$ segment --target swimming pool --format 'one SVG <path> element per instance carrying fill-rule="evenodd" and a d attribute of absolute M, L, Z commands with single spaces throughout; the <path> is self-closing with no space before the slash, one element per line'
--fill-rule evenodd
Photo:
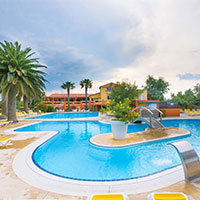
<path fill-rule="evenodd" d="M 32 156 L 33 161 L 38 167 L 47 172 L 61 177 L 78 180 L 91 181 L 113 181 L 133 179 L 146 176 L 180 165 L 180 160 L 175 150 L 166 143 L 176 141 L 181 139 L 171 139 L 121 148 L 113 149 L 101 148 L 91 145 L 88 140 L 91 137 L 98 134 L 111 132 L 111 128 L 109 124 L 103 124 L 97 121 L 70 121 L 66 122 L 43 122 L 15 130 L 18 131 L 37 131 L 58 130 L 59 133 L 38 147 L 34 152 Z M 167 126 L 183 128 L 191 131 L 192 135 L 183 138 L 192 144 L 199 155 L 200 155 L 200 128 L 200 120 L 166 120 L 162 123 Z M 128 133 L 133 132 L 137 132 L 145 129 L 148 126 L 144 124 L 136 124 L 128 126 Z"/>
<path fill-rule="evenodd" d="M 70 113 L 53 113 L 39 116 L 35 117 L 28 118 L 31 119 L 61 119 L 74 118 L 72 119 L 77 118 L 81 118 L 94 117 L 98 117 L 98 112 L 74 112 Z"/>

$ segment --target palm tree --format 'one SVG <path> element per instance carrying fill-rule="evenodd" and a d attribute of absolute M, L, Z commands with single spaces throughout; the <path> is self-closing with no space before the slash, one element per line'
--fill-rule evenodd
<path fill-rule="evenodd" d="M 3 97 L 3 93 L 1 96 L 2 100 L 2 114 L 6 116 L 8 115 L 8 96 L 6 93 Z"/>
<path fill-rule="evenodd" d="M 2 105 L 2 115 L 3 115 L 7 116 L 8 112 L 8 104 L 7 106 L 8 100 L 7 102 L 8 98 L 7 94 L 5 95 L 3 95 L 1 87 L 0 88 L 1 99 Z"/>
<path fill-rule="evenodd" d="M 38 79 L 43 83 L 45 81 L 44 77 L 46 73 L 43 72 L 37 69 L 42 68 L 47 68 L 43 65 L 39 65 L 38 58 L 32 58 L 30 57 L 36 53 L 31 51 L 33 50 L 31 48 L 27 48 L 22 51 L 21 45 L 17 42 L 14 43 L 10 42 L 4 41 L 4 43 L 0 42 L 0 86 L 2 89 L 3 96 L 5 97 L 6 94 L 8 94 L 8 121 L 17 121 L 16 114 L 16 97 L 18 93 L 25 94 L 28 89 L 33 92 L 36 84 L 39 85 L 39 83 L 37 83 Z"/>
<path fill-rule="evenodd" d="M 85 110 L 87 110 L 88 109 L 87 104 L 87 92 L 88 88 L 92 88 L 92 81 L 89 79 L 85 79 L 81 81 L 80 80 L 80 84 L 81 88 L 85 87 Z"/>
<path fill-rule="evenodd" d="M 24 110 L 24 111 L 28 113 L 29 109 L 29 103 L 33 102 L 31 101 L 34 100 L 40 100 L 41 98 L 44 94 L 44 90 L 46 89 L 45 84 L 43 87 L 42 84 L 38 86 L 36 83 L 33 87 L 26 91 L 25 92 L 23 96 Z M 39 82 L 42 80 L 36 80 Z"/>
<path fill-rule="evenodd" d="M 70 111 L 70 89 L 74 89 L 75 87 L 75 83 L 70 82 L 66 82 L 62 84 L 61 87 L 63 89 L 67 89 L 68 99 L 68 111 Z"/>
<path fill-rule="evenodd" d="M 44 82 L 48 81 L 44 78 L 45 74 L 45 73 L 40 71 L 34 76 L 29 77 L 29 81 L 30 79 L 32 83 L 34 83 L 31 87 L 24 82 L 22 83 L 20 88 L 18 88 L 18 97 L 20 100 L 23 96 L 24 108 L 25 112 L 27 112 L 27 114 L 29 110 L 28 103 L 32 101 L 33 100 L 40 100 L 42 96 L 43 96 L 45 92 L 44 91 L 46 88 Z"/>

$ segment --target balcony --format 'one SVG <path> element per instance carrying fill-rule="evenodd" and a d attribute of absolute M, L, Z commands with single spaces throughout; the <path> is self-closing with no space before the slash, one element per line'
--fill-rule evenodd
<path fill-rule="evenodd" d="M 55 106 L 58 105 L 64 105 L 65 102 L 66 107 L 68 103 L 68 101 L 64 102 L 64 101 L 42 101 L 42 103 L 49 105 L 50 105 L 54 104 Z M 79 105 L 85 105 L 86 102 L 84 100 L 82 101 L 70 101 L 70 105 L 78 106 Z M 101 104 L 106 103 L 106 101 L 102 101 L 94 100 L 93 101 L 89 101 L 86 103 L 93 105 L 103 105 Z"/>

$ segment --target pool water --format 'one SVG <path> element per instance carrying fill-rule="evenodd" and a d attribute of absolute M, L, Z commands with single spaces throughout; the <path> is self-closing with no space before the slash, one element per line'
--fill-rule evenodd
<path fill-rule="evenodd" d="M 143 144 L 121 148 L 103 148 L 94 146 L 88 141 L 92 136 L 104 133 L 111 133 L 111 126 L 108 124 L 104 124 L 97 121 L 87 121 L 43 122 L 15 130 L 17 131 L 35 131 L 58 130 L 59 133 L 42 144 L 35 150 L 32 156 L 34 163 L 41 169 L 54 175 L 72 179 L 90 181 L 112 181 L 132 179 L 146 176 L 180 165 L 180 160 L 175 150 L 171 145 L 166 144 L 173 141 L 183 140 L 183 139 L 191 143 L 200 156 L 200 120 L 193 120 L 185 119 L 183 120 L 167 120 L 163 121 L 164 126 L 184 128 L 191 131 L 192 135 L 174 139 L 168 139 L 160 141 L 151 142 Z M 148 126 L 145 124 L 128 125 L 128 133 L 142 131 Z"/>
<path fill-rule="evenodd" d="M 74 112 L 74 113 L 73 112 L 69 113 L 53 113 L 39 116 L 35 117 L 28 118 L 31 119 L 60 119 L 75 118 L 79 118 L 94 117 L 98 117 L 98 112 L 76 112 L 78 113 Z"/>

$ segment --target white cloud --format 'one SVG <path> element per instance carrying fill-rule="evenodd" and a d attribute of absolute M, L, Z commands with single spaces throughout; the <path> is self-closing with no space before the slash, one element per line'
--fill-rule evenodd
<path fill-rule="evenodd" d="M 164 77 L 167 82 L 169 80 L 171 92 L 176 92 L 181 90 L 185 90 L 192 87 L 200 81 L 196 80 L 179 80 L 176 74 L 183 74 L 187 73 L 198 74 L 200 71 L 199 67 L 200 63 L 199 49 L 200 39 L 199 37 L 200 31 L 199 23 L 197 19 L 200 18 L 200 14 L 199 10 L 194 11 L 195 6 L 194 5 L 196 1 L 189 2 L 187 1 L 166 1 L 152 1 L 156 4 L 149 5 L 149 13 L 155 13 L 148 17 L 145 13 L 145 9 L 140 9 L 137 16 L 140 24 L 134 31 L 134 27 L 130 28 L 125 35 L 124 40 L 124 46 L 129 48 L 132 44 L 134 49 L 134 43 L 135 35 L 137 36 L 137 32 L 140 32 L 141 36 L 137 38 L 137 42 L 143 40 L 145 45 L 150 44 L 150 51 L 143 52 L 143 54 L 139 55 L 133 63 L 129 65 L 126 65 L 114 71 L 113 76 L 115 80 L 127 79 L 133 82 L 136 81 L 140 86 L 144 84 L 147 75 L 153 75 L 156 77 Z M 136 34 L 134 34 L 135 30 Z"/>
<path fill-rule="evenodd" d="M 93 80 L 93 87 L 89 92 L 98 92 L 98 88 L 101 84 L 118 81 L 127 80 L 131 82 L 136 82 L 140 87 L 145 84 L 146 76 L 151 75 L 157 78 L 161 76 L 170 83 L 171 92 L 183 91 L 195 85 L 199 80 L 180 80 L 177 74 L 200 74 L 200 28 L 199 24 L 200 12 L 200 5 L 198 0 L 153 0 L 149 1 L 139 0 L 128 0 L 124 1 L 118 0 L 105 0 L 99 1 L 87 0 L 83 1 L 79 0 L 75 1 L 69 0 L 65 2 L 61 1 L 46 1 L 42 2 L 36 1 L 22 1 L 19 3 L 15 0 L 11 3 L 7 2 L 4 6 L 4 12 L 0 12 L 0 16 L 3 20 L 0 26 L 0 36 L 4 36 L 12 40 L 19 40 L 25 46 L 30 46 L 36 51 L 42 63 L 49 65 L 49 77 L 52 84 L 47 90 L 52 91 L 55 89 L 59 91 L 60 84 L 64 81 L 72 81 L 77 83 L 84 78 L 89 78 Z M 72 92 L 83 93 L 78 84 L 77 88 Z M 56 81 L 55 85 L 52 81 Z"/>
<path fill-rule="evenodd" d="M 46 96 L 50 96 L 52 94 L 57 93 L 55 94 L 64 93 L 63 91 L 59 90 L 48 90 L 45 92 Z"/>

